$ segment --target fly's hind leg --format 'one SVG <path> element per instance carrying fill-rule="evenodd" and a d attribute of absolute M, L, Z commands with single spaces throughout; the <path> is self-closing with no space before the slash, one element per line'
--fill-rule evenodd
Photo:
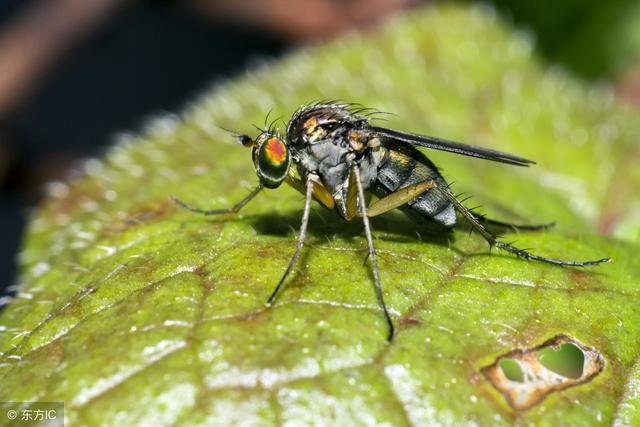
<path fill-rule="evenodd" d="M 439 186 L 434 181 L 434 186 L 454 207 L 471 225 L 473 229 L 479 232 L 482 236 L 490 245 L 511 253 L 521 258 L 559 265 L 576 266 L 580 267 L 594 265 L 610 261 L 609 257 L 591 261 L 569 261 L 539 256 L 531 253 L 526 250 L 518 248 L 508 243 L 502 242 L 493 234 L 484 227 L 480 220 L 455 197 L 448 187 L 443 188 Z"/>
<path fill-rule="evenodd" d="M 262 184 L 260 184 L 251 191 L 248 195 L 235 205 L 233 207 L 225 209 L 215 209 L 207 210 L 191 206 L 182 201 L 173 195 L 170 196 L 171 200 L 180 206 L 190 211 L 198 213 L 205 215 L 215 215 L 235 213 L 239 212 L 241 208 L 245 206 L 250 201 L 264 188 Z"/>
<path fill-rule="evenodd" d="M 502 229 L 511 229 L 515 231 L 539 231 L 548 229 L 554 226 L 556 224 L 554 222 L 543 224 L 535 224 L 529 225 L 517 224 L 491 219 L 479 214 L 472 213 L 476 220 L 482 224 L 486 226 L 494 227 Z"/>
<path fill-rule="evenodd" d="M 444 188 L 438 185 L 436 181 L 432 180 L 428 180 L 394 192 L 372 205 L 369 209 L 368 216 L 373 216 L 387 211 L 408 202 L 417 196 L 416 192 L 420 193 L 429 189 L 433 188 L 440 192 L 471 225 L 471 227 L 480 233 L 490 245 L 514 254 L 522 258 L 559 265 L 578 266 L 583 266 L 596 265 L 601 263 L 610 261 L 610 258 L 605 258 L 593 261 L 568 261 L 539 256 L 501 241 L 482 224 L 515 228 L 521 230 L 538 230 L 550 227 L 552 224 L 525 226 L 521 226 L 498 221 L 485 218 L 473 213 L 463 205 L 447 187 Z"/>
<path fill-rule="evenodd" d="M 397 190 L 376 201 L 369 206 L 367 210 L 367 217 L 373 217 L 385 213 L 407 203 L 426 191 L 434 187 L 435 187 L 435 181 L 431 180 L 423 181 Z"/>
<path fill-rule="evenodd" d="M 427 180 L 398 190 L 379 200 L 370 206 L 367 212 L 360 213 L 369 217 L 381 214 L 410 201 L 426 190 L 433 188 L 440 192 L 471 225 L 491 245 L 516 255 L 522 258 L 559 265 L 578 266 L 588 266 L 610 261 L 610 257 L 592 261 L 568 261 L 539 256 L 501 241 L 482 224 L 515 228 L 519 230 L 541 230 L 549 227 L 554 224 L 522 226 L 485 218 L 473 213 L 463 205 L 447 187 L 443 188 L 433 180 Z"/>

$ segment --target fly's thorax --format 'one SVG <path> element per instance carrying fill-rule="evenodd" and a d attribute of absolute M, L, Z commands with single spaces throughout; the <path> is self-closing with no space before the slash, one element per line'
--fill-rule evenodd
<path fill-rule="evenodd" d="M 365 150 L 369 150 L 376 151 L 381 147 L 381 142 L 379 138 L 375 137 L 371 137 L 371 134 L 361 129 L 349 129 L 346 137 L 350 147 L 353 151 L 357 153 L 361 153 Z"/>
<path fill-rule="evenodd" d="M 328 140 L 323 142 L 307 146 L 305 151 L 308 155 L 309 162 L 321 178 L 324 184 L 331 193 L 335 192 L 348 179 L 349 167 L 347 157 L 350 153 L 349 148 L 341 144 L 334 144 L 332 140 Z"/>
<path fill-rule="evenodd" d="M 265 187 L 270 188 L 276 188 L 286 179 L 291 162 L 291 154 L 289 148 L 283 139 L 276 134 L 265 132 L 256 139 L 256 144 L 253 149 L 253 159 L 258 177 Z"/>
<path fill-rule="evenodd" d="M 301 175 L 312 171 L 318 174 L 324 188 L 332 195 L 339 213 L 346 218 L 346 205 L 350 176 L 353 164 L 359 165 L 362 184 L 365 191 L 374 185 L 378 168 L 381 158 L 381 144 L 379 138 L 373 138 L 365 129 L 368 122 L 368 118 L 353 113 L 343 104 L 314 104 L 302 108 L 294 114 L 288 125 L 287 132 L 287 139 L 296 154 L 296 165 Z"/>
<path fill-rule="evenodd" d="M 349 129 L 362 127 L 366 125 L 368 121 L 366 117 L 355 114 L 351 112 L 346 104 L 334 103 L 318 103 L 304 106 L 294 113 L 288 125 L 287 132 L 287 138 L 290 143 L 295 146 L 299 146 L 307 144 L 311 144 L 328 139 L 334 139 L 341 134 L 343 134 Z"/>
<path fill-rule="evenodd" d="M 328 117 L 311 116 L 302 124 L 301 133 L 305 142 L 313 144 L 319 141 L 325 140 L 335 131 L 338 124 L 337 120 L 326 118 Z"/>

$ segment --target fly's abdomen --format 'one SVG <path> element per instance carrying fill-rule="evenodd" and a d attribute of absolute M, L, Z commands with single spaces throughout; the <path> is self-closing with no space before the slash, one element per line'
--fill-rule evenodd
<path fill-rule="evenodd" d="M 419 151 L 409 147 L 400 147 L 388 146 L 384 148 L 386 152 L 378 170 L 375 192 L 378 197 L 383 197 L 396 191 L 401 188 L 428 180 L 435 180 L 440 187 L 446 188 L 447 184 L 431 161 Z M 407 208 L 425 218 L 434 221 L 446 227 L 452 227 L 456 222 L 455 210 L 446 198 L 435 189 L 430 189 L 418 196 L 407 204 Z"/>

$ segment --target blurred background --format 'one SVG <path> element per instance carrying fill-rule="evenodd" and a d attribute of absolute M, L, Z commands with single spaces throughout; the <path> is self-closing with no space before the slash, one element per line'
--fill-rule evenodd
<path fill-rule="evenodd" d="M 428 7 L 428 1 L 411 0 L 0 0 L 0 298 L 15 281 L 15 257 L 30 209 L 38 203 L 47 182 L 63 179 L 80 159 L 102 154 L 116 131 L 138 128 L 144 118 L 161 111 L 175 111 L 213 82 L 232 76 L 258 63 L 275 58 L 296 47 L 324 42 L 356 28 L 374 32 L 376 25 L 403 10 L 420 6 Z M 550 64 L 562 67 L 582 79 L 612 86 L 618 97 L 631 105 L 640 106 L 640 2 L 633 0 L 594 1 L 590 0 L 572 0 L 525 2 L 495 0 L 483 2 L 494 6 L 507 21 L 532 35 L 539 55 Z"/>

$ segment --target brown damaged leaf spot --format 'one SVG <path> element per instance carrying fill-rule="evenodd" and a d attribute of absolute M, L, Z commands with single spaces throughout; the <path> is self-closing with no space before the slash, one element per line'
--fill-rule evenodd
<path fill-rule="evenodd" d="M 157 204 L 150 206 L 144 206 L 120 220 L 115 221 L 105 227 L 106 232 L 121 233 L 132 227 L 142 224 L 163 219 L 171 210 L 173 206 L 171 202 L 167 201 Z"/>
<path fill-rule="evenodd" d="M 591 276 L 590 276 L 588 272 L 581 270 L 574 269 L 569 272 L 570 275 L 576 285 L 581 285 L 588 281 Z"/>
<path fill-rule="evenodd" d="M 559 335 L 534 348 L 523 350 L 515 350 L 498 357 L 494 363 L 481 369 L 481 371 L 497 390 L 504 395 L 510 406 L 514 409 L 520 411 L 529 409 L 546 398 L 549 394 L 588 382 L 603 370 L 605 363 L 601 354 L 596 350 L 583 344 L 571 337 L 564 335 Z M 581 373 L 573 378 L 562 375 L 544 366 L 539 357 L 539 352 L 549 349 L 557 351 L 566 344 L 572 345 L 581 351 L 584 357 Z M 522 374 L 507 374 L 504 369 L 515 362 Z"/>
<path fill-rule="evenodd" d="M 423 322 L 419 319 L 415 317 L 411 316 L 402 316 L 399 321 L 400 326 L 406 326 L 408 327 L 421 325 Z"/>

